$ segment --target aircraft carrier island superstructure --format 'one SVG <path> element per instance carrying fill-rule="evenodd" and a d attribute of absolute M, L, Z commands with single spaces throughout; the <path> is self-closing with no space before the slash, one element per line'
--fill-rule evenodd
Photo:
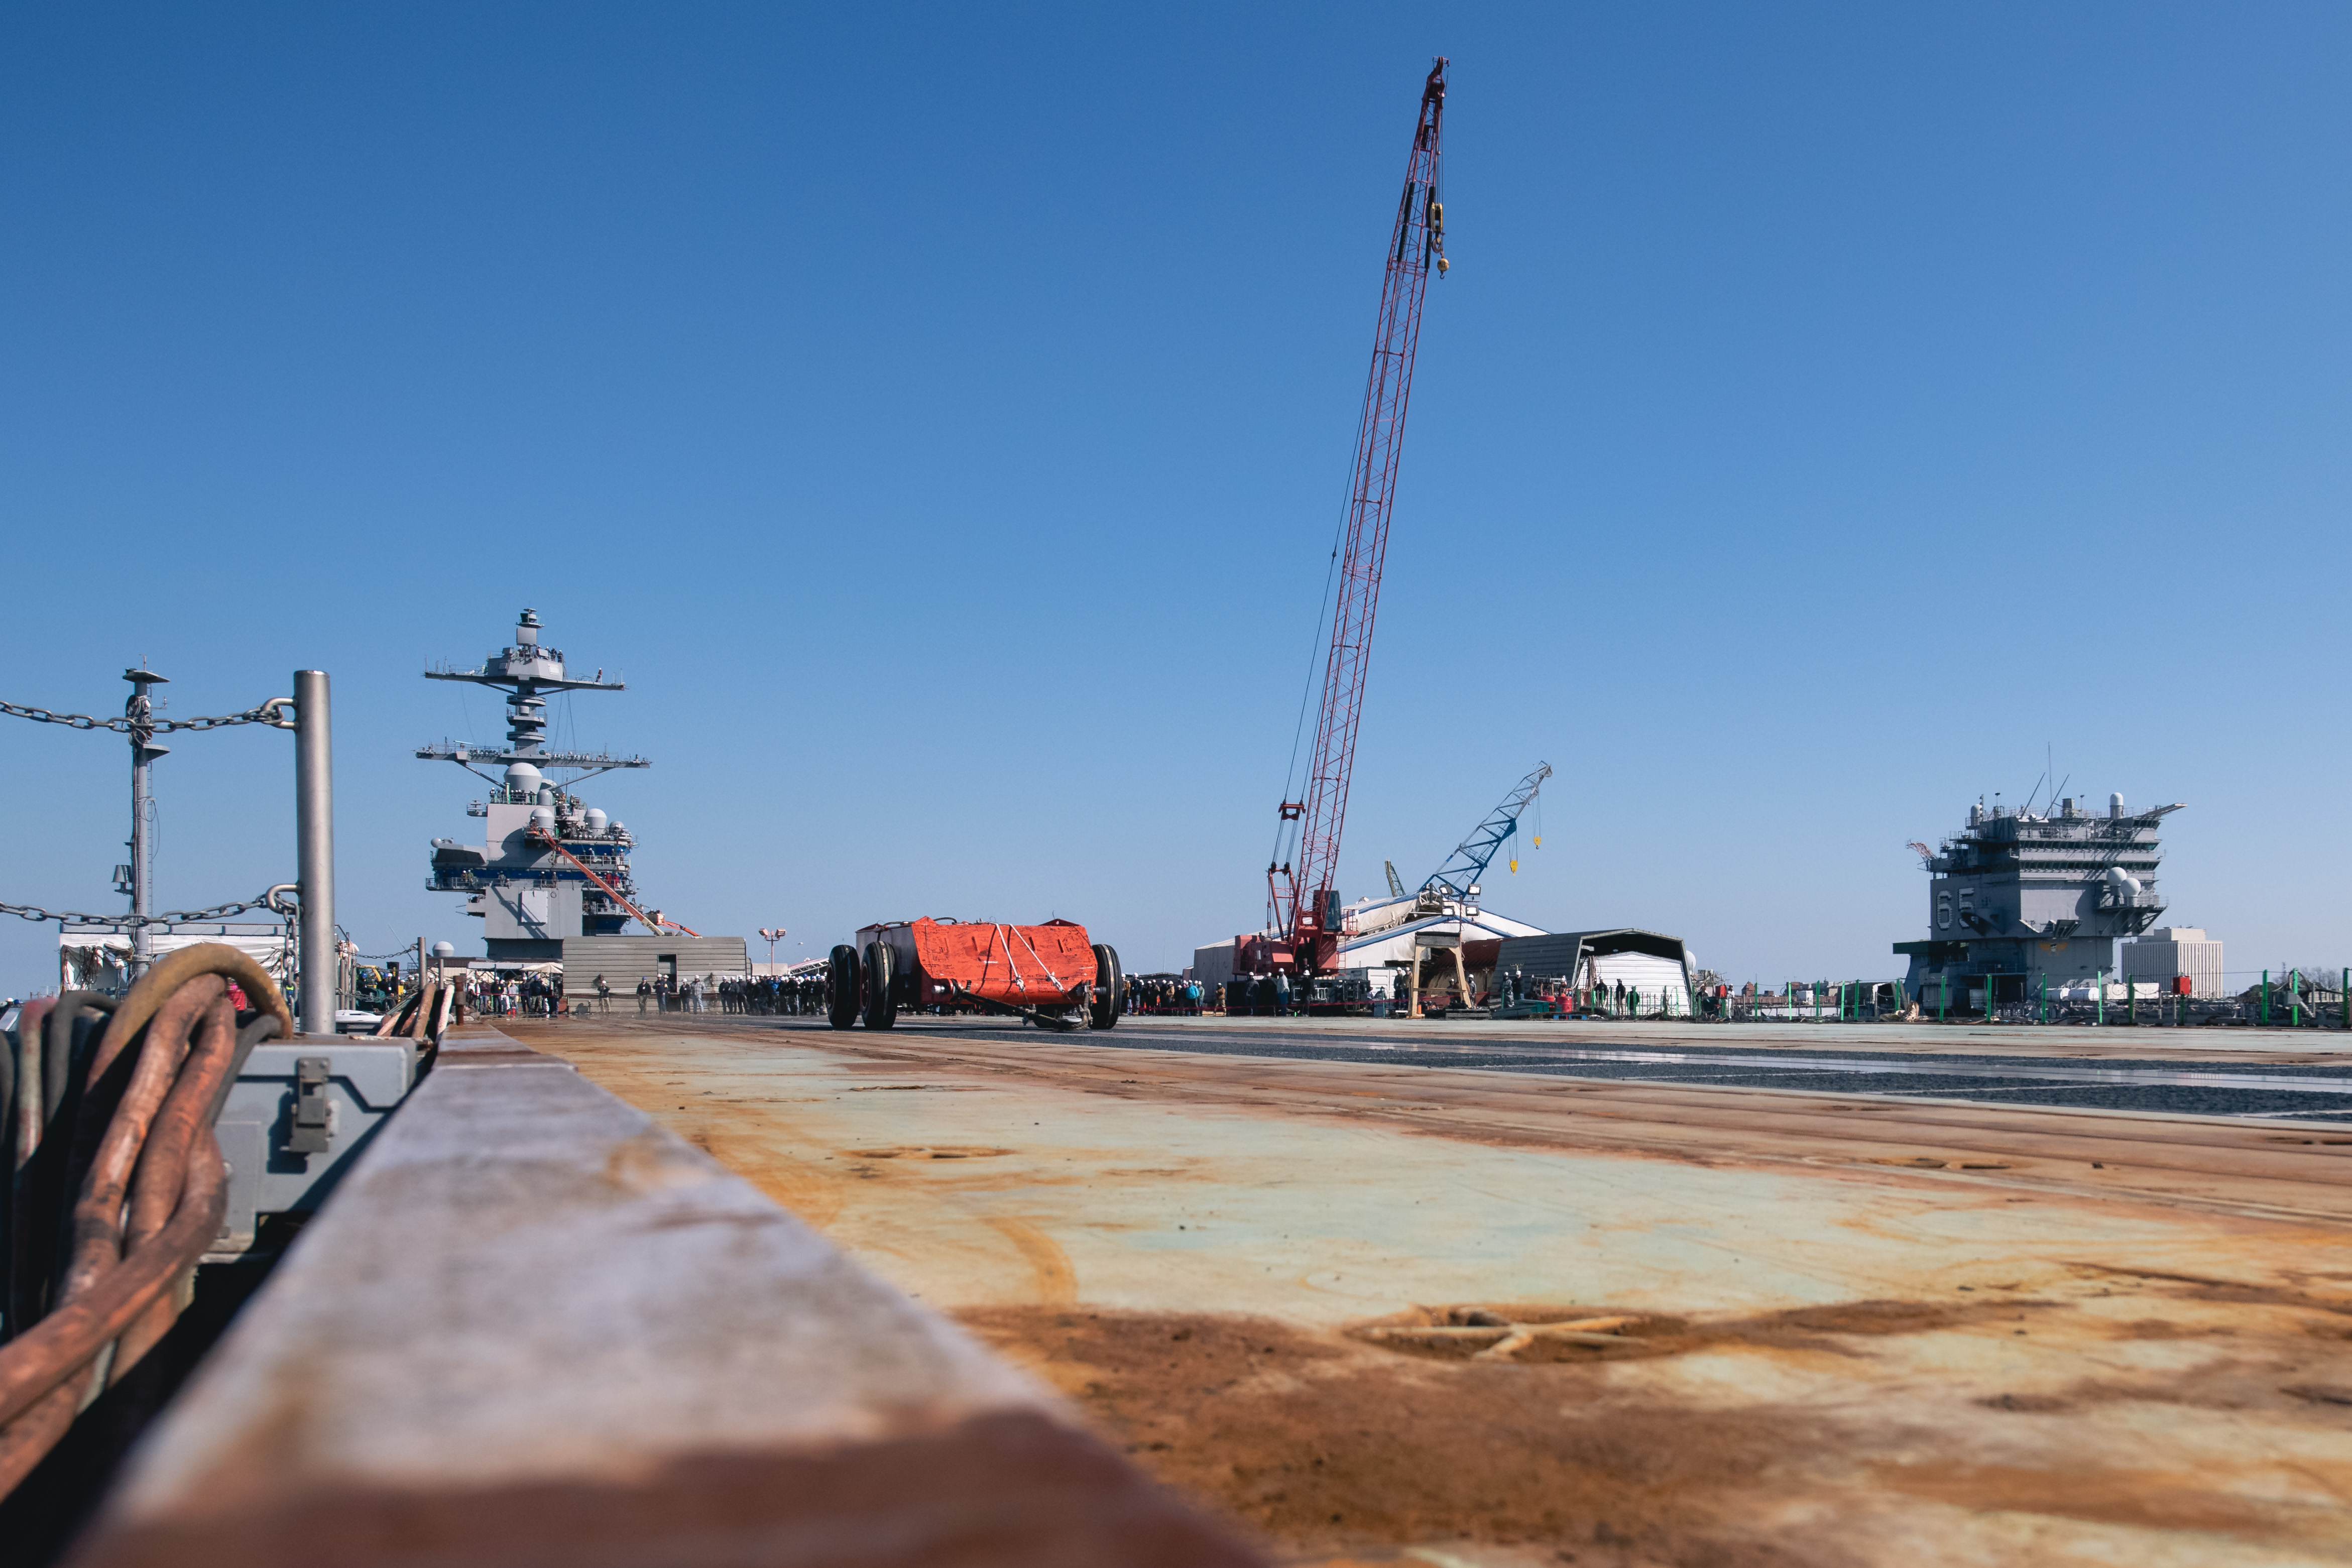
<path fill-rule="evenodd" d="M 1897 942 L 1893 950 L 1910 958 L 1905 990 L 1925 1008 L 1981 1009 L 1988 988 L 1993 1007 L 2032 1001 L 2046 981 L 2052 990 L 2116 970 L 2116 941 L 2146 932 L 2167 907 L 2155 887 L 2160 819 L 2182 807 L 2179 803 L 2129 814 L 2116 793 L 2104 816 L 2084 812 L 2068 797 L 2046 816 L 1972 805 L 1966 828 L 1932 850 L 1916 843 L 1929 874 L 1927 940 Z"/>
<path fill-rule="evenodd" d="M 646 758 L 547 749 L 546 696 L 552 693 L 625 690 L 622 682 L 567 676 L 562 653 L 541 643 L 540 618 L 525 608 L 509 645 L 492 652 L 478 669 L 427 669 L 426 678 L 481 685 L 507 693 L 507 744 L 501 748 L 444 743 L 417 749 L 419 759 L 453 761 L 490 782 L 487 799 L 469 805 L 468 814 L 487 821 L 482 843 L 434 839 L 428 889 L 463 894 L 467 915 L 484 919 L 487 956 L 498 964 L 561 965 L 574 986 L 598 974 L 632 988 L 639 976 L 742 973 L 748 953 L 741 937 L 704 937 L 644 906 L 632 876 L 629 855 L 635 841 L 624 824 L 588 804 L 569 787 L 607 771 L 650 767 Z M 575 775 L 563 783 L 548 776 L 559 768 Z M 483 765 L 503 766 L 500 775 L 483 772 Z"/>

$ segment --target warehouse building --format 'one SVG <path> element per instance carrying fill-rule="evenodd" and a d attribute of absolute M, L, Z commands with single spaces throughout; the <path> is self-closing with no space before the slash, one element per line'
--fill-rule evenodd
<path fill-rule="evenodd" d="M 2175 977 L 2186 977 L 2189 983 L 2188 994 L 2198 998 L 2220 998 L 2226 994 L 2223 974 L 2222 942 L 2208 938 L 2204 928 L 2163 927 L 2119 946 L 2120 967 L 2125 979 L 2135 982 L 2156 981 L 2163 990 L 2169 991 Z"/>

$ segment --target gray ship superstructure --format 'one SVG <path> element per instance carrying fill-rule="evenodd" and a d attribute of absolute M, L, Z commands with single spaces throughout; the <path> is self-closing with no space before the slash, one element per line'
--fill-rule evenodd
<path fill-rule="evenodd" d="M 467 914 L 484 918 L 488 954 L 492 960 L 560 962 L 567 940 L 619 936 L 632 919 L 641 919 L 627 856 L 634 842 L 625 827 L 547 775 L 553 768 L 577 771 L 571 783 L 610 770 L 650 766 L 645 758 L 547 750 L 545 697 L 549 693 L 624 690 L 621 682 L 567 677 L 562 653 L 540 642 L 541 624 L 533 610 L 522 611 L 510 645 L 493 652 L 478 669 L 427 669 L 426 678 L 479 685 L 506 692 L 508 746 L 494 749 L 444 743 L 417 749 L 419 758 L 453 761 L 491 782 L 488 798 L 470 806 L 467 814 L 486 819 L 486 841 L 477 844 L 435 839 L 428 889 L 465 894 Z M 484 765 L 504 765 L 501 775 L 482 772 Z"/>
<path fill-rule="evenodd" d="M 2167 907 L 2155 888 L 2160 821 L 2180 804 L 2129 814 L 2116 793 L 2104 816 L 2084 812 L 2068 797 L 2046 816 L 1973 805 L 1965 828 L 1931 851 L 1918 844 L 1928 873 L 1928 939 L 1895 943 L 1895 953 L 1910 957 L 1906 990 L 1927 1010 L 1983 1007 L 1971 994 L 1990 991 L 1992 1006 L 2032 1002 L 2046 981 L 2052 990 L 2116 969 L 2116 941 L 2148 930 Z"/>

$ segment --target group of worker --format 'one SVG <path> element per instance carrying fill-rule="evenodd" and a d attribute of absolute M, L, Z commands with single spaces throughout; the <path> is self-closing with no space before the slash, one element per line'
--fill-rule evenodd
<path fill-rule="evenodd" d="M 824 1011 L 826 984 L 817 976 L 719 977 L 714 974 L 680 977 L 666 974 L 638 977 L 634 988 L 638 1014 L 718 1011 L 727 1014 L 797 1015 Z M 512 980 L 480 982 L 479 1000 L 468 1004 L 486 1013 L 520 1013 L 530 1016 L 561 1015 L 564 1009 L 562 977 L 532 976 L 519 986 Z M 601 972 L 590 983 L 597 1011 L 610 1012 L 613 986 Z"/>
<path fill-rule="evenodd" d="M 461 980 L 462 1004 L 467 1011 L 488 1016 L 519 1017 L 559 1017 L 563 1009 L 563 988 L 561 974 L 501 975 L 491 973 L 465 973 Z"/>
<path fill-rule="evenodd" d="M 722 1012 L 790 1017 L 824 1011 L 826 984 L 820 974 L 753 977 L 719 982 Z"/>
<path fill-rule="evenodd" d="M 1496 971 L 1478 1004 L 1507 1008 L 1548 1003 L 1557 1013 L 1627 1018 L 1640 1016 L 1643 999 L 1640 989 L 1621 980 L 1576 988 L 1564 979 L 1528 977 L 1523 968 Z M 1305 1009 L 1295 1002 L 1294 987 L 1286 973 L 1236 978 L 1223 986 L 1223 1009 L 1229 1016 L 1291 1016 Z M 1428 1008 L 1438 998 L 1423 995 L 1423 1007 Z M 1197 994 L 1198 983 L 1176 982 L 1190 985 Z"/>
<path fill-rule="evenodd" d="M 1125 1010 L 1130 1013 L 1171 1015 L 1199 1015 L 1203 1009 L 1204 988 L 1199 980 L 1165 977 L 1135 977 L 1127 980 Z"/>

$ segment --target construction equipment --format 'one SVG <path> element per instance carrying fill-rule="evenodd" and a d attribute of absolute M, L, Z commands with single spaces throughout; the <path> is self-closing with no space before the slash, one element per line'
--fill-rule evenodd
<path fill-rule="evenodd" d="M 833 1029 L 848 1029 L 862 1017 L 867 1030 L 891 1029 L 901 1008 L 978 1010 L 1022 1017 L 1036 1026 L 1059 1031 L 1113 1028 L 1124 1009 L 1124 977 L 1116 949 L 1091 942 L 1084 926 L 1058 918 L 1035 926 L 924 918 L 909 922 L 877 923 L 859 929 L 855 945 L 836 945 L 830 955 L 828 1018 Z"/>
<path fill-rule="evenodd" d="M 1425 79 L 1401 198 L 1386 255 L 1384 282 L 1337 570 L 1338 582 L 1313 747 L 1300 798 L 1280 802 L 1275 853 L 1269 858 L 1265 962 L 1310 973 L 1328 967 L 1336 956 L 1340 915 L 1335 881 L 1426 284 L 1433 263 L 1444 273 L 1439 146 L 1447 60 L 1439 57 Z"/>
<path fill-rule="evenodd" d="M 1454 851 L 1445 862 L 1424 882 L 1420 892 L 1423 902 L 1450 900 L 1465 905 L 1475 904 L 1480 892 L 1479 880 L 1500 847 L 1517 832 L 1519 815 L 1538 793 L 1542 782 L 1553 773 L 1548 761 L 1526 777 Z"/>

